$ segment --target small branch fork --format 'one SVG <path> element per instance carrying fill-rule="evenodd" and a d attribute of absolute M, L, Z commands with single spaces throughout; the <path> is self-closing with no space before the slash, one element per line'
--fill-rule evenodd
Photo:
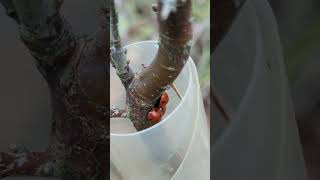
<path fill-rule="evenodd" d="M 155 124 L 148 120 L 148 114 L 162 94 L 170 85 L 178 95 L 181 98 L 180 94 L 175 86 L 171 86 L 182 70 L 190 54 L 192 36 L 191 13 L 192 5 L 191 0 L 176 0 L 176 4 L 172 5 L 162 0 L 157 0 L 157 4 L 152 6 L 152 10 L 157 14 L 159 27 L 159 48 L 155 58 L 150 65 L 146 68 L 138 75 L 134 76 L 125 57 L 126 53 L 122 48 L 119 34 L 117 26 L 118 21 L 114 1 L 113 0 L 111 6 L 111 30 L 113 38 L 113 47 L 111 50 L 112 64 L 117 69 L 117 73 L 125 87 L 127 94 L 127 102 L 128 116 L 131 120 L 137 130 L 143 130 Z"/>

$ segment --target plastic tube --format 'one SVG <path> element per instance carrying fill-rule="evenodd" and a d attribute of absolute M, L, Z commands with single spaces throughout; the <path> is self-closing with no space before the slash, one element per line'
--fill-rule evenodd
<path fill-rule="evenodd" d="M 176 94 L 170 89 L 168 91 L 170 98 L 166 114 L 160 123 L 142 131 L 135 132 L 130 120 L 126 119 L 111 119 L 111 138 L 110 142 L 111 148 L 111 163 L 117 170 L 124 180 L 164 180 L 169 179 L 180 180 L 192 180 L 196 179 L 209 180 L 210 158 L 209 131 L 202 101 L 196 68 L 190 57 L 184 68 L 174 83 L 177 87 L 182 95 L 181 101 Z M 128 51 L 127 56 L 134 71 L 139 72 L 142 68 L 142 64 L 148 65 L 155 57 L 158 47 L 157 42 L 151 41 L 147 41 L 130 45 L 126 47 Z M 111 68 L 111 106 L 118 107 L 125 107 L 125 92 L 118 79 L 113 68 Z"/>

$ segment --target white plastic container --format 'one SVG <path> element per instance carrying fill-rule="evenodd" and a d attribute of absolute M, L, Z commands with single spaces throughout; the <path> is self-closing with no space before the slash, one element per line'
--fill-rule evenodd
<path fill-rule="evenodd" d="M 183 70 L 174 83 L 177 87 L 182 95 L 181 101 L 170 88 L 168 91 L 170 100 L 167 106 L 167 111 L 161 122 L 149 128 L 142 131 L 136 132 L 133 127 L 132 123 L 127 119 L 111 119 L 111 139 L 110 141 L 112 170 L 111 174 L 119 174 L 123 180 L 193 180 L 197 179 L 202 180 L 209 180 L 210 158 L 209 131 L 202 101 L 196 68 L 190 57 Z M 147 41 L 129 45 L 127 48 L 128 52 L 127 56 L 134 71 L 138 72 L 142 70 L 142 64 L 148 65 L 155 57 L 158 47 L 157 42 L 151 41 Z M 111 66 L 111 107 L 125 108 L 125 91 L 115 73 L 115 71 Z M 111 180 L 117 180 L 112 175 Z"/>

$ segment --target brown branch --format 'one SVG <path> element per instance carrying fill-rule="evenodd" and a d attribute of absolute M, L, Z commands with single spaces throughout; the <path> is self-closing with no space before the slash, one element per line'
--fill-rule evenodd
<path fill-rule="evenodd" d="M 155 124 L 147 120 L 147 115 L 163 91 L 174 81 L 181 71 L 185 64 L 190 54 L 192 34 L 191 15 L 191 11 L 192 5 L 191 0 L 181 1 L 183 0 L 177 0 L 176 8 L 174 6 L 175 11 L 173 10 L 168 13 L 167 4 L 163 4 L 163 1 L 158 0 L 157 7 L 153 6 L 153 9 L 157 14 L 159 26 L 159 49 L 155 58 L 151 64 L 138 76 L 134 79 L 127 91 L 127 103 L 129 111 L 129 115 L 135 127 L 140 131 Z"/>

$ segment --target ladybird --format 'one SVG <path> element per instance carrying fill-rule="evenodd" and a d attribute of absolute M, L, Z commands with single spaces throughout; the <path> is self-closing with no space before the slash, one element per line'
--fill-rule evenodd
<path fill-rule="evenodd" d="M 153 122 L 159 122 L 162 116 L 162 115 L 159 111 L 158 109 L 152 109 L 148 114 L 148 119 Z"/>
<path fill-rule="evenodd" d="M 167 92 L 163 92 L 160 98 L 159 107 L 165 107 L 169 101 L 169 96 Z"/>

